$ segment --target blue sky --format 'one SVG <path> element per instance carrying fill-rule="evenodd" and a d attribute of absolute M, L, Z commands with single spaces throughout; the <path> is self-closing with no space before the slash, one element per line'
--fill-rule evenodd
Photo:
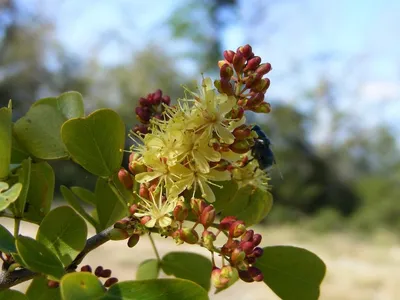
<path fill-rule="evenodd" d="M 266 16 L 262 12 L 256 17 L 261 21 L 255 26 L 254 20 L 246 18 L 249 8 L 258 0 L 240 0 L 242 18 L 224 30 L 223 41 L 227 48 L 235 49 L 240 45 L 250 42 L 258 55 L 272 63 L 274 69 L 271 75 L 272 85 L 270 89 L 271 98 L 277 98 L 293 103 L 305 87 L 312 87 L 321 76 L 331 79 L 340 87 L 339 95 L 341 100 L 339 106 L 343 109 L 353 109 L 356 104 L 355 116 L 365 119 L 365 124 L 374 125 L 380 122 L 388 122 L 399 130 L 400 98 L 400 1 L 394 0 L 375 1 L 371 0 L 292 0 L 270 1 L 271 5 Z M 43 13 L 55 22 L 55 36 L 71 52 L 85 58 L 90 58 L 95 53 L 105 65 L 120 64 L 130 58 L 132 51 L 139 50 L 149 42 L 159 41 L 165 45 L 170 52 L 178 51 L 176 43 L 170 41 L 169 30 L 162 25 L 171 12 L 186 0 L 150 0 L 146 1 L 114 0 L 59 1 L 55 0 L 20 0 L 24 5 L 33 9 L 39 3 L 43 9 Z M 97 52 L 98 42 L 104 34 L 114 40 Z M 248 40 L 247 30 L 251 30 L 257 39 Z"/>

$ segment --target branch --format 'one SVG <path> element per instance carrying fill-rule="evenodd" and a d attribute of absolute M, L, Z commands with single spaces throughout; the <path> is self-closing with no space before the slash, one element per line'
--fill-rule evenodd
<path fill-rule="evenodd" d="M 109 233 L 113 228 L 112 226 L 95 235 L 88 239 L 84 248 L 77 256 L 71 264 L 65 268 L 66 272 L 70 272 L 74 271 L 88 253 L 110 240 Z M 34 278 L 35 277 L 40 275 L 40 273 L 33 272 L 27 269 L 24 268 L 17 270 L 9 272 L 9 271 L 2 269 L 0 273 L 0 290 L 6 289 L 16 285 Z"/>

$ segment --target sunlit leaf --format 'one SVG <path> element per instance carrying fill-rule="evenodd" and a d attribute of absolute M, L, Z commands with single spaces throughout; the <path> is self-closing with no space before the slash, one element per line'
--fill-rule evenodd
<path fill-rule="evenodd" d="M 97 299 L 103 295 L 105 290 L 98 278 L 94 275 L 90 273 L 86 272 L 76 272 L 74 273 L 70 273 L 64 276 L 60 282 L 60 287 L 62 298 L 64 300 L 78 300 Z"/>
<path fill-rule="evenodd" d="M 11 102 L 9 107 L 4 107 L 0 108 L 0 180 L 7 178 L 9 171 L 9 165 L 11 161 L 12 136 L 12 123 L 11 116 L 12 118 L 11 106 Z"/>
<path fill-rule="evenodd" d="M 43 276 L 38 276 L 40 277 L 35 277 L 30 284 L 26 292 L 26 294 L 29 299 L 36 300 L 61 300 L 60 288 L 49 288 L 47 282 L 48 284 L 48 280 Z"/>
<path fill-rule="evenodd" d="M 16 201 L 22 189 L 22 185 L 21 183 L 17 183 L 15 184 L 10 188 L 8 184 L 4 182 L 0 182 L 0 211 L 2 211 L 6 209 L 10 204 Z"/>
<path fill-rule="evenodd" d="M 140 263 L 140 264 L 136 273 L 136 280 L 138 280 L 157 279 L 159 274 L 160 266 L 160 264 L 157 259 L 149 259 Z"/>
<path fill-rule="evenodd" d="M 16 252 L 15 244 L 15 240 L 14 237 L 4 226 L 0 225 L 0 251 L 3 252 L 7 253 Z"/>

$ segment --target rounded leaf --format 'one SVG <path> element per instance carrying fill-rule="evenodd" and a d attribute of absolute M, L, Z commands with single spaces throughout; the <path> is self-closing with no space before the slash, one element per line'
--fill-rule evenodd
<path fill-rule="evenodd" d="M 70 154 L 76 162 L 90 172 L 98 176 L 107 177 L 118 171 L 122 161 L 123 154 L 121 150 L 124 148 L 125 134 L 125 127 L 123 122 L 117 113 L 109 109 L 101 109 L 94 112 L 85 118 L 78 118 L 67 121 L 62 127 L 62 138 Z"/>
<path fill-rule="evenodd" d="M 3 252 L 7 253 L 16 252 L 15 243 L 15 239 L 14 237 L 4 226 L 0 225 L 0 251 Z"/>
<path fill-rule="evenodd" d="M 103 300 L 172 300 L 205 300 L 209 299 L 206 291 L 200 286 L 193 282 L 182 279 L 152 279 L 154 280 L 132 281 L 127 281 L 118 283 L 113 285 L 102 299 Z"/>
<path fill-rule="evenodd" d="M 68 266 L 83 249 L 85 245 L 87 236 L 87 227 L 85 221 L 71 208 L 67 206 L 62 206 L 56 208 L 48 213 L 41 223 L 37 233 L 36 239 L 44 245 L 56 255 L 60 259 L 64 266 Z"/>
<path fill-rule="evenodd" d="M 26 296 L 30 299 L 39 300 L 61 300 L 60 289 L 58 288 L 49 288 L 48 285 L 48 280 L 43 276 L 39 276 L 41 277 L 36 277 L 33 279 L 26 292 Z"/>
<path fill-rule="evenodd" d="M 55 254 L 45 246 L 39 242 L 31 238 L 22 236 L 20 235 L 16 241 L 16 246 L 18 253 L 20 257 L 24 263 L 23 265 L 33 271 L 49 275 L 56 279 L 60 279 L 65 272 L 63 266 L 61 262 Z"/>
<path fill-rule="evenodd" d="M 0 291 L 0 300 L 29 300 L 27 296 L 20 292 L 15 290 L 8 289 L 6 290 Z"/>
<path fill-rule="evenodd" d="M 11 210 L 16 217 L 22 217 L 25 209 L 26 200 L 28 193 L 30 184 L 31 162 L 31 158 L 30 158 L 23 160 L 20 167 L 17 171 L 18 179 L 20 184 L 21 182 L 22 186 L 22 189 L 18 198 L 10 207 Z"/>
<path fill-rule="evenodd" d="M 255 266 L 261 270 L 264 277 L 264 281 L 277 295 L 283 299 L 291 300 L 304 299 L 311 300 L 319 298 L 320 290 L 320 285 L 325 275 L 326 267 L 323 261 L 313 253 L 305 249 L 289 246 L 273 246 L 264 248 L 263 256 L 257 259 Z"/>
<path fill-rule="evenodd" d="M 163 257 L 161 263 L 161 267 L 164 272 L 168 275 L 173 275 L 178 278 L 183 278 L 195 282 L 201 286 L 207 291 L 210 289 L 211 281 L 212 264 L 210 260 L 203 256 L 195 253 L 187 252 L 170 252 Z"/>
<path fill-rule="evenodd" d="M 19 183 L 14 184 L 10 189 L 8 184 L 4 182 L 0 182 L 0 211 L 2 211 L 6 209 L 9 205 L 16 201 L 22 189 L 22 185 L 23 184 Z"/>
<path fill-rule="evenodd" d="M 86 272 L 77 272 L 73 273 L 70 273 L 66 275 L 61 279 L 60 283 L 60 287 L 61 295 L 63 300 L 79 300 L 96 299 L 102 296 L 105 290 L 98 278 L 94 275 L 90 273 Z"/>
<path fill-rule="evenodd" d="M 66 92 L 62 94 L 56 98 L 52 97 L 46 98 L 41 99 L 33 103 L 32 107 L 44 104 L 52 106 L 58 110 L 64 117 L 65 119 L 69 119 L 73 118 L 82 117 L 84 116 L 84 110 L 83 97 L 79 92 L 71 91 L 70 92 Z"/>
<path fill-rule="evenodd" d="M 160 265 L 157 259 L 149 259 L 144 261 L 140 264 L 136 273 L 136 280 L 140 280 L 157 279 L 159 274 L 160 266 Z"/>

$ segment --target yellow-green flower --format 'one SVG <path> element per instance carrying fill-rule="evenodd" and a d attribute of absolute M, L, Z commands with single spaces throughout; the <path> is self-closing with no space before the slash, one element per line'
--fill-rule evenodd
<path fill-rule="evenodd" d="M 256 160 L 254 160 L 243 167 L 234 169 L 232 173 L 232 179 L 238 183 L 239 188 L 249 185 L 256 187 L 262 190 L 267 191 L 269 186 L 268 183 L 270 179 L 266 173 L 260 169 Z"/>

